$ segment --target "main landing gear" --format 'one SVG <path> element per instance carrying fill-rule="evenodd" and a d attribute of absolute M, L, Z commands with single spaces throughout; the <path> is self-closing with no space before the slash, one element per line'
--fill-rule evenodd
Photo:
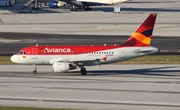
<path fill-rule="evenodd" d="M 73 5 L 71 7 L 71 11 L 78 11 L 79 9 L 77 6 Z"/>
<path fill-rule="evenodd" d="M 81 70 L 81 75 L 86 75 L 87 73 L 86 68 L 82 67 L 81 66 L 80 72 Z"/>
<path fill-rule="evenodd" d="M 37 74 L 37 66 L 35 64 L 34 67 L 33 74 Z"/>

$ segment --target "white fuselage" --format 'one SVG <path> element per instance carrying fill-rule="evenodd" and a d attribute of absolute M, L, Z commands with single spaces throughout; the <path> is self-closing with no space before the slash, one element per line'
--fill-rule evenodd
<path fill-rule="evenodd" d="M 63 55 L 58 55 L 54 54 L 50 55 L 20 55 L 16 54 L 11 57 L 11 61 L 16 62 L 14 63 L 24 64 L 28 64 L 43 65 L 52 64 L 52 62 L 50 62 L 54 59 L 60 61 L 58 60 L 66 61 L 70 61 L 78 59 L 78 60 L 83 59 L 101 59 L 100 61 L 101 64 L 104 64 L 116 62 L 127 60 L 149 54 L 155 53 L 159 51 L 158 48 L 152 47 L 124 47 L 122 48 L 118 48 L 112 49 L 96 52 L 87 53 L 81 54 Z M 104 60 L 101 58 L 108 57 Z"/>

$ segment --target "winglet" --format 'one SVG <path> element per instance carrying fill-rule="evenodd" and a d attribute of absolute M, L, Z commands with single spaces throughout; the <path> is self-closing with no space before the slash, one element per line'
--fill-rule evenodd
<path fill-rule="evenodd" d="M 153 30 L 154 28 L 154 26 L 156 19 L 157 14 L 155 12 L 154 14 L 150 14 L 146 19 L 139 27 L 129 38 L 124 44 L 121 45 L 125 46 L 149 46 L 151 42 Z"/>

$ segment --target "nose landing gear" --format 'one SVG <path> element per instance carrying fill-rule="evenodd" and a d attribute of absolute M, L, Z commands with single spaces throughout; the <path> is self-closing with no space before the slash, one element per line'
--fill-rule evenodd
<path fill-rule="evenodd" d="M 37 74 L 37 66 L 35 64 L 34 67 L 33 74 Z"/>

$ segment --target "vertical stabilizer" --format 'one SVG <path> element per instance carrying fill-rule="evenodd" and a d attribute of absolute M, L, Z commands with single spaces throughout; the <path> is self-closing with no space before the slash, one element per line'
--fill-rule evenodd
<path fill-rule="evenodd" d="M 149 46 L 151 42 L 152 36 L 153 31 L 156 18 L 157 14 L 150 14 L 146 19 L 139 27 L 129 38 L 124 44 L 121 45 L 125 46 Z"/>

